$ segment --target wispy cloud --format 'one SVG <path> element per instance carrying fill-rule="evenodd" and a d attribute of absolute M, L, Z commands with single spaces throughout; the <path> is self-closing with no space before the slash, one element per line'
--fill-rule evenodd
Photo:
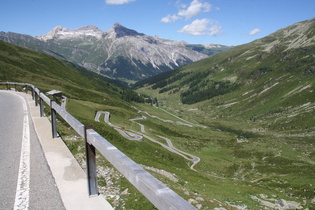
<path fill-rule="evenodd" d="M 105 0 L 105 3 L 108 4 L 119 5 L 124 4 L 135 1 L 136 0 Z"/>
<path fill-rule="evenodd" d="M 252 29 L 249 33 L 249 35 L 253 36 L 254 35 L 258 34 L 261 30 L 259 28 L 256 28 Z"/>
<path fill-rule="evenodd" d="M 183 17 L 187 20 L 191 18 L 192 17 L 199 15 L 202 12 L 209 12 L 211 9 L 211 4 L 210 4 L 206 2 L 204 3 L 198 1 L 200 0 L 193 0 L 188 7 L 184 9 L 179 11 L 178 14 L 178 15 Z"/>
<path fill-rule="evenodd" d="M 223 27 L 215 23 L 217 22 L 206 18 L 203 19 L 198 19 L 194 20 L 191 24 L 186 25 L 181 29 L 177 31 L 180 33 L 187 33 L 191 35 L 198 36 L 202 35 L 217 36 L 222 34 L 223 33 L 221 29 Z"/>
<path fill-rule="evenodd" d="M 176 15 L 167 15 L 167 16 L 162 18 L 161 21 L 161 22 L 166 23 L 174 22 L 179 19 L 180 19 L 182 18 Z"/>
<path fill-rule="evenodd" d="M 167 15 L 167 16 L 162 18 L 161 21 L 162 22 L 167 23 L 174 22 L 177 20 L 184 18 L 187 20 L 193 17 L 198 15 L 203 12 L 208 12 L 211 10 L 212 6 L 212 5 L 206 2 L 203 3 L 198 0 L 193 0 L 190 4 L 189 6 L 182 4 L 181 3 L 180 8 L 177 14 L 171 15 Z"/>

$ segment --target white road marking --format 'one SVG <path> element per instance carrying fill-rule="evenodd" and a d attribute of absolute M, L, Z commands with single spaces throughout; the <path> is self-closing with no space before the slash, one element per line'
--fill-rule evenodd
<path fill-rule="evenodd" d="M 14 210 L 27 209 L 29 208 L 29 196 L 30 186 L 29 188 L 30 182 L 30 135 L 29 120 L 27 106 L 25 99 L 19 95 L 18 95 L 22 101 L 23 107 L 23 134 L 22 139 L 21 154 L 19 170 L 17 186 L 16 193 L 14 208 Z"/>

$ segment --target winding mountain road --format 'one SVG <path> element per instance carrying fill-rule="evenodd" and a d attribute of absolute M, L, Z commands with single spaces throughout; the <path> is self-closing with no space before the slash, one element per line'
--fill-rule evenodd
<path fill-rule="evenodd" d="M 192 161 L 193 163 L 190 168 L 195 171 L 194 167 L 200 160 L 200 158 L 196 156 L 190 154 L 180 150 L 174 147 L 170 139 L 160 136 L 157 136 L 163 139 L 167 142 L 168 146 L 176 151 L 182 156 L 186 159 Z"/>
<path fill-rule="evenodd" d="M 99 111 L 96 113 L 95 120 L 95 121 L 100 122 L 99 119 L 102 113 L 103 115 L 104 113 L 104 119 L 105 123 L 106 123 L 112 127 L 122 135 L 123 137 L 128 139 L 129 140 L 143 141 L 143 136 L 138 134 L 137 135 L 135 131 L 127 131 L 118 126 L 114 125 L 113 124 L 109 122 L 110 114 L 109 112 L 103 111 Z M 144 131 L 144 126 L 143 129 Z"/>
<path fill-rule="evenodd" d="M 144 125 L 137 123 L 141 128 L 141 133 L 138 132 L 133 130 L 127 130 L 129 131 L 123 130 L 118 126 L 114 125 L 109 121 L 110 117 L 110 113 L 105 111 L 98 111 L 95 117 L 95 121 L 100 122 L 99 118 L 100 118 L 101 114 L 105 114 L 104 119 L 105 123 L 106 123 L 111 126 L 121 134 L 121 135 L 130 140 L 134 140 L 143 141 L 143 137 L 151 141 L 160 145 L 171 152 L 181 156 L 186 159 L 192 162 L 190 169 L 198 173 L 200 173 L 209 176 L 221 179 L 226 179 L 226 178 L 211 174 L 199 171 L 193 168 L 200 162 L 201 159 L 198 157 L 188 153 L 180 150 L 173 146 L 172 141 L 169 139 L 165 137 L 158 135 L 156 136 L 166 141 L 167 145 L 162 143 L 159 141 L 149 136 L 144 134 L 145 132 L 146 134 Z M 144 111 L 139 110 L 135 107 L 132 108 L 135 108 L 138 112 L 139 113 L 143 113 L 152 118 L 154 118 L 162 121 L 168 123 L 170 123 L 183 126 L 207 128 L 206 126 L 191 123 L 185 120 L 162 109 L 163 111 L 180 120 L 181 121 L 178 121 L 166 120 L 156 116 L 152 115 L 147 112 L 142 112 Z M 144 116 L 140 117 L 134 118 L 129 120 L 133 122 L 139 120 L 144 120 L 148 118 Z"/>
<path fill-rule="evenodd" d="M 98 111 L 95 117 L 95 121 L 100 122 L 99 118 L 100 118 L 101 114 L 104 114 L 104 119 L 105 123 L 106 123 L 112 127 L 117 131 L 124 137 L 130 140 L 134 140 L 143 141 L 143 137 L 151 141 L 160 145 L 166 149 L 174 153 L 179 155 L 193 163 L 190 167 L 190 169 L 196 171 L 194 167 L 199 161 L 200 163 L 200 158 L 180 150 L 174 147 L 170 139 L 167 138 L 162 136 L 156 136 L 166 141 L 167 145 L 162 143 L 159 141 L 149 136 L 144 134 L 145 133 L 145 126 L 139 123 L 135 123 L 140 126 L 141 130 L 142 133 L 132 130 L 128 130 L 128 131 L 110 123 L 109 119 L 110 117 L 110 113 L 105 111 Z M 139 114 L 141 112 L 149 116 L 149 117 L 158 119 L 164 122 L 173 123 L 175 122 L 171 120 L 166 120 L 153 115 L 151 115 L 147 112 L 143 112 L 137 109 Z M 134 118 L 129 120 L 133 122 L 139 120 L 143 120 L 148 119 L 144 116 L 140 117 Z M 185 123 L 177 123 L 175 124 L 180 125 L 192 127 L 193 125 L 186 121 Z"/>

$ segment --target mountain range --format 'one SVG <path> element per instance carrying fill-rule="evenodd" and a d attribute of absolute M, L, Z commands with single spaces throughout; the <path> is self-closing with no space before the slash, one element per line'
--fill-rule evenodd
<path fill-rule="evenodd" d="M 226 46 L 214 44 L 204 45 L 192 45 L 185 42 L 174 41 L 160 38 L 157 36 L 149 36 L 127 28 L 116 22 L 110 29 L 105 32 L 95 26 L 86 26 L 76 29 L 69 29 L 58 25 L 45 35 L 35 37 L 9 32 L 0 32 L 0 40 L 62 58 L 91 70 L 95 71 L 108 76 L 112 78 L 116 78 L 127 81 L 138 81 L 155 75 L 207 57 L 230 48 Z"/>

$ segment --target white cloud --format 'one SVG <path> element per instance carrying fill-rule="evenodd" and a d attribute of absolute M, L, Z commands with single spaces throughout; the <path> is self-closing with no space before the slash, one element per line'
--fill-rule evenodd
<path fill-rule="evenodd" d="M 180 8 L 184 8 L 182 9 L 187 8 L 187 5 L 183 3 L 182 4 L 180 0 L 177 0 L 175 4 L 176 6 L 176 7 Z"/>
<path fill-rule="evenodd" d="M 252 29 L 249 33 L 249 35 L 255 35 L 261 31 L 259 28 L 256 28 Z"/>
<path fill-rule="evenodd" d="M 216 25 L 215 25 L 209 28 L 209 35 L 212 36 L 218 36 L 223 34 L 223 31 L 221 30 L 222 26 Z"/>
<path fill-rule="evenodd" d="M 135 1 L 136 0 L 106 0 L 106 2 L 105 0 L 106 4 L 110 4 L 119 5 L 124 4 Z"/>
<path fill-rule="evenodd" d="M 212 5 L 206 2 L 203 3 L 198 0 L 193 0 L 190 4 L 189 6 L 183 4 L 179 5 L 179 1 L 175 3 L 178 4 L 180 8 L 180 9 L 177 14 L 171 15 L 167 15 L 167 16 L 162 18 L 161 21 L 162 22 L 167 23 L 174 22 L 177 20 L 184 18 L 187 20 L 193 17 L 198 15 L 203 12 L 208 12 L 211 10 L 212 6 Z"/>
<path fill-rule="evenodd" d="M 194 20 L 191 24 L 186 25 L 181 29 L 177 32 L 182 33 L 187 33 L 196 36 L 202 35 L 217 36 L 221 34 L 222 34 L 221 28 L 223 28 L 215 23 L 216 22 L 205 18 L 203 19 L 198 19 Z M 214 24 L 216 25 L 210 26 L 208 25 Z"/>
<path fill-rule="evenodd" d="M 176 15 L 167 15 L 167 16 L 162 18 L 161 21 L 161 22 L 166 23 L 174 22 L 179 19 L 180 19 L 182 18 Z"/>
<path fill-rule="evenodd" d="M 193 0 L 190 4 L 188 8 L 186 9 L 180 10 L 178 13 L 178 15 L 186 18 L 186 20 L 190 19 L 191 17 L 196 16 L 202 12 L 209 12 L 211 9 L 211 4 L 207 3 L 208 2 L 202 3 L 198 1 L 200 0 Z"/>

